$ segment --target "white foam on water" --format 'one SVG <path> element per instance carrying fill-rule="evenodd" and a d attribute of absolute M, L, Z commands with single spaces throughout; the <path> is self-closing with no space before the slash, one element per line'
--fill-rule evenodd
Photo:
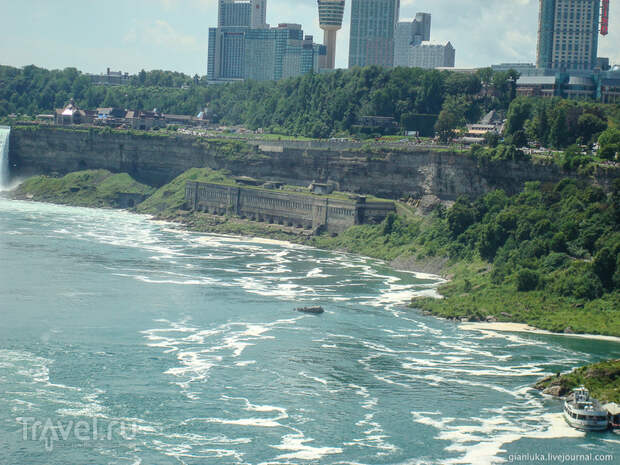
<path fill-rule="evenodd" d="M 240 367 L 244 367 L 252 365 L 258 363 L 254 360 L 246 360 L 248 361 L 243 361 L 235 362 L 235 366 Z"/>
<path fill-rule="evenodd" d="M 326 274 L 325 274 L 321 268 L 314 268 L 307 273 L 305 277 L 308 278 L 330 278 L 331 276 L 332 275 Z"/>
<path fill-rule="evenodd" d="M 292 460 L 317 461 L 321 460 L 324 456 L 340 454 L 344 451 L 338 447 L 313 447 L 306 444 L 315 440 L 311 438 L 305 438 L 302 433 L 283 435 L 281 444 L 270 446 L 276 449 L 289 452 L 277 456 L 274 460 Z"/>
<path fill-rule="evenodd" d="M 169 326 L 165 328 L 157 328 L 141 331 L 148 341 L 147 346 L 165 349 L 164 353 L 176 353 L 179 365 L 167 369 L 164 374 L 176 378 L 174 382 L 190 400 L 199 400 L 201 386 L 209 377 L 212 370 L 217 367 L 244 368 L 257 362 L 253 361 L 241 361 L 237 360 L 247 348 L 263 341 L 273 340 L 274 336 L 267 334 L 275 329 L 294 325 L 301 317 L 281 319 L 268 323 L 261 324 L 257 323 L 233 322 L 207 329 L 188 326 L 188 320 L 177 322 L 162 320 L 156 321 Z"/>
<path fill-rule="evenodd" d="M 316 382 L 325 386 L 328 384 L 328 381 L 324 379 L 314 376 L 308 374 L 302 371 L 297 374 L 302 377 Z"/>
<path fill-rule="evenodd" d="M 602 441 L 613 444 L 620 444 L 620 440 L 610 439 L 602 439 Z M 616 431 L 616 434 L 618 434 L 618 431 Z"/>
<path fill-rule="evenodd" d="M 411 412 L 415 422 L 433 427 L 438 430 L 437 439 L 447 441 L 451 444 L 444 450 L 463 454 L 456 458 L 448 459 L 441 462 L 448 464 L 472 464 L 489 465 L 506 462 L 503 458 L 499 457 L 500 452 L 505 454 L 504 445 L 526 438 L 533 439 L 544 439 L 575 438 L 584 437 L 584 433 L 571 428 L 564 420 L 561 414 L 545 413 L 541 402 L 526 394 L 524 400 L 529 399 L 520 411 L 515 411 L 511 417 L 506 416 L 511 412 L 507 407 L 493 410 L 501 414 L 487 418 L 472 418 L 467 420 L 467 424 L 458 424 L 456 418 L 443 418 L 441 412 Z M 529 387 L 520 390 L 522 395 L 529 391 Z"/>

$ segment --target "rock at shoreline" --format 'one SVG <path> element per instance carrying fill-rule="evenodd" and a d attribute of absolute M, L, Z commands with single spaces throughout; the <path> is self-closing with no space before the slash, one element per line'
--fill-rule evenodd
<path fill-rule="evenodd" d="M 570 391 L 568 387 L 564 385 L 562 377 L 558 374 L 556 375 L 550 376 L 539 381 L 535 386 L 536 389 L 540 391 L 544 394 L 556 397 L 563 397 L 567 395 Z"/>
<path fill-rule="evenodd" d="M 611 360 L 579 368 L 569 373 L 553 375 L 538 381 L 534 387 L 544 394 L 557 397 L 565 397 L 571 394 L 572 390 L 577 387 L 583 385 L 589 390 L 593 397 L 602 402 L 620 402 L 620 360 Z"/>

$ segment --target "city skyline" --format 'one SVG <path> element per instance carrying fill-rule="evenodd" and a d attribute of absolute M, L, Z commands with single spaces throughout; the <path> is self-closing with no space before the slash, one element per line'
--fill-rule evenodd
<path fill-rule="evenodd" d="M 128 4 L 119 0 L 110 0 L 104 4 L 85 4 L 71 0 L 62 0 L 52 3 L 41 0 L 27 0 L 20 3 L 4 2 L 0 27 L 11 46 L 0 49 L 0 63 L 13 66 L 35 65 L 48 68 L 76 67 L 86 72 L 101 73 L 108 67 L 134 73 L 142 69 L 164 69 L 205 76 L 209 27 L 217 24 L 217 0 L 136 0 Z M 458 50 L 456 67 L 479 67 L 504 62 L 536 62 L 538 18 L 538 0 L 518 0 L 507 4 L 477 0 L 401 0 L 400 20 L 412 19 L 419 10 L 433 14 L 433 39 L 440 42 L 450 41 Z M 323 33 L 319 26 L 316 0 L 303 0 L 294 4 L 281 0 L 268 0 L 267 20 L 272 26 L 282 22 L 302 24 L 305 33 L 314 36 L 317 43 L 322 41 Z M 599 56 L 608 56 L 613 64 L 620 64 L 620 51 L 614 44 L 620 43 L 620 4 L 612 1 L 610 15 L 610 35 L 599 39 Z M 351 2 L 347 2 L 343 27 L 338 36 L 336 66 L 342 68 L 348 65 Z M 71 23 L 71 33 L 58 33 L 61 24 Z"/>

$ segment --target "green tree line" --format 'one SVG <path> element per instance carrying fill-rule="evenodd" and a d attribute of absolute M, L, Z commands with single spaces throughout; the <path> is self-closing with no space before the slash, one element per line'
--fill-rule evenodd
<path fill-rule="evenodd" d="M 612 192 L 607 194 L 599 188 L 580 181 L 567 179 L 555 184 L 529 182 L 520 194 L 510 196 L 499 189 L 477 199 L 460 198 L 449 208 L 438 207 L 429 219 L 392 215 L 379 225 L 354 227 L 336 238 L 317 238 L 317 245 L 347 250 L 389 260 L 402 256 L 414 256 L 419 263 L 440 263 L 446 259 L 453 279 L 439 289 L 445 299 L 418 299 L 413 305 L 444 317 L 483 320 L 490 316 L 500 320 L 528 323 L 540 328 L 559 332 L 571 327 L 573 331 L 620 335 L 620 180 L 616 181 Z"/>
<path fill-rule="evenodd" d="M 225 124 L 242 124 L 252 129 L 263 128 L 275 133 L 319 137 L 351 132 L 359 117 L 366 115 L 393 117 L 406 128 L 413 130 L 428 116 L 434 121 L 443 110 L 458 105 L 457 123 L 472 122 L 489 109 L 506 109 L 514 96 L 515 73 L 499 73 L 483 70 L 474 75 L 409 68 L 384 69 L 377 67 L 359 68 L 323 74 L 310 74 L 277 82 L 243 82 L 220 85 L 206 85 L 206 79 L 162 71 L 141 72 L 132 78 L 129 86 L 109 87 L 92 85 L 89 78 L 74 68 L 52 71 L 32 66 L 21 68 L 0 66 L 0 117 L 13 113 L 28 115 L 50 112 L 65 105 L 72 97 L 81 108 L 115 107 L 145 110 L 157 109 L 166 113 L 193 114 L 208 105 L 218 122 Z"/>
<path fill-rule="evenodd" d="M 611 140 L 603 139 L 606 146 L 616 143 L 614 133 L 620 125 L 620 105 L 598 103 L 587 101 L 579 101 L 556 98 L 545 99 L 528 97 L 520 97 L 511 102 L 507 115 L 505 135 L 508 140 L 519 146 L 525 145 L 529 142 L 537 143 L 543 146 L 558 149 L 563 149 L 575 144 L 582 145 L 588 145 L 594 143 L 604 131 L 611 129 L 607 136 Z"/>

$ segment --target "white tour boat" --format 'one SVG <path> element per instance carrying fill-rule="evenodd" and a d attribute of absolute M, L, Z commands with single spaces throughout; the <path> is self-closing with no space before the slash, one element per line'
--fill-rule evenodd
<path fill-rule="evenodd" d="M 584 386 L 575 389 L 565 402 L 564 407 L 564 415 L 567 422 L 573 427 L 580 430 L 589 431 L 602 431 L 608 429 L 609 423 L 607 412 L 596 399 L 591 398 L 589 392 Z"/>

